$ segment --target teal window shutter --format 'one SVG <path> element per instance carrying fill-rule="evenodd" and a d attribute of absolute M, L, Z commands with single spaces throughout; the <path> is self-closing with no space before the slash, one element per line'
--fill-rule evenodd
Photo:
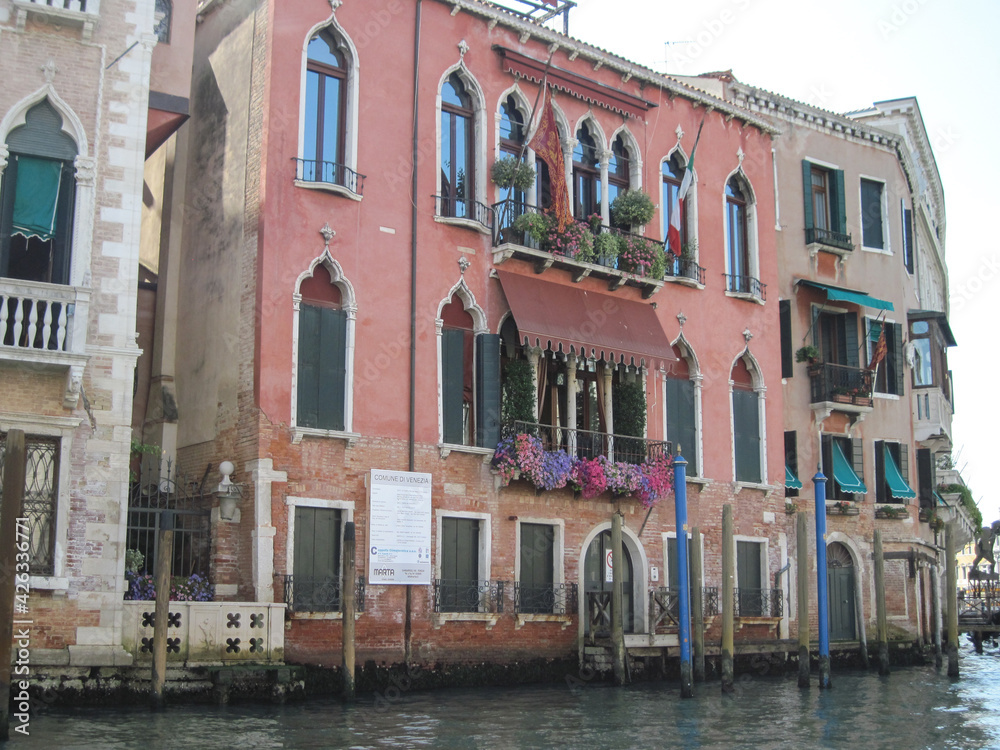
<path fill-rule="evenodd" d="M 547 524 L 525 524 L 520 525 L 520 578 L 519 582 L 520 594 L 520 612 L 533 613 L 551 613 L 553 608 L 554 578 L 554 527 Z"/>
<path fill-rule="evenodd" d="M 463 398 L 464 378 L 464 357 L 465 331 L 458 329 L 446 329 L 442 330 L 442 379 L 443 441 L 450 444 L 464 444 Z"/>
<path fill-rule="evenodd" d="M 830 170 L 830 204 L 831 218 L 830 225 L 833 230 L 842 234 L 847 234 L 846 221 L 845 192 L 844 174 L 843 170 Z"/>
<path fill-rule="evenodd" d="M 808 160 L 803 160 L 802 165 L 804 200 L 804 215 L 805 226 L 806 230 L 814 229 L 814 225 L 812 197 L 812 177 L 811 175 L 812 165 Z"/>
<path fill-rule="evenodd" d="M 335 430 L 345 430 L 346 336 L 346 325 L 347 317 L 345 311 L 302 304 L 299 313 L 297 424 L 302 427 Z"/>
<path fill-rule="evenodd" d="M 667 438 L 672 444 L 674 452 L 680 444 L 683 457 L 688 461 L 688 476 L 700 476 L 695 425 L 694 383 L 690 380 L 669 378 L 666 381 L 667 424 Z"/>
<path fill-rule="evenodd" d="M 52 239 L 56 231 L 56 219 L 62 172 L 62 162 L 20 155 L 15 157 L 18 164 L 16 180 L 12 224 L 12 232 L 29 237 L 37 237 L 44 241 Z"/>
<path fill-rule="evenodd" d="M 501 400 L 500 361 L 501 339 L 500 334 L 482 334 L 476 338 L 476 442 L 479 447 L 494 448 L 499 444 L 501 423 L 500 416 Z"/>
<path fill-rule="evenodd" d="M 851 464 L 854 472 L 862 484 L 864 483 L 864 463 L 863 440 L 859 438 L 851 438 Z"/>
<path fill-rule="evenodd" d="M 754 391 L 733 390 L 735 456 L 736 460 L 736 481 L 756 483 L 761 482 L 760 459 L 760 448 L 761 442 L 759 425 L 758 396 Z"/>
<path fill-rule="evenodd" d="M 902 396 L 904 392 L 904 369 L 903 340 L 901 324 L 893 323 L 887 328 L 887 346 L 891 353 L 890 362 L 887 366 L 887 376 L 891 375 L 894 386 L 894 394 Z M 891 340 L 888 339 L 891 334 Z"/>
<path fill-rule="evenodd" d="M 844 339 L 845 365 L 852 367 L 860 367 L 858 328 L 857 316 L 852 313 L 845 313 L 842 318 L 844 324 L 843 331 Z"/>
<path fill-rule="evenodd" d="M 297 423 L 299 427 L 314 428 L 319 427 L 320 342 L 321 309 L 310 305 L 301 304 L 299 315 L 298 348 L 297 413 Z"/>
<path fill-rule="evenodd" d="M 327 611 L 339 609 L 339 597 L 331 595 L 340 584 L 340 511 L 335 509 L 296 506 L 295 513 L 293 575 L 293 593 L 294 609 L 301 611 Z"/>

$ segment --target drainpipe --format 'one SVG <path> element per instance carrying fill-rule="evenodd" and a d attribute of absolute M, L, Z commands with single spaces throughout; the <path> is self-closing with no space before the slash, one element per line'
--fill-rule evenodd
<path fill-rule="evenodd" d="M 415 381 L 416 371 L 416 341 L 417 285 L 416 280 L 417 262 L 418 182 L 418 129 L 419 73 L 422 0 L 417 0 L 415 18 L 414 49 L 412 135 L 411 216 L 410 342 L 408 459 L 408 470 L 412 472 L 415 468 L 415 419 L 416 397 Z M 408 670 L 411 662 L 412 612 L 412 586 L 406 585 L 405 591 L 404 660 Z"/>

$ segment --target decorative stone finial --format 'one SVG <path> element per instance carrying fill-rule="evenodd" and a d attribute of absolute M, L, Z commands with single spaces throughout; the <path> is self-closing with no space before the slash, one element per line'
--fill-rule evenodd
<path fill-rule="evenodd" d="M 342 0 L 329 0 L 330 5 L 331 7 L 331 11 L 335 11 L 339 8 L 342 3 Z"/>
<path fill-rule="evenodd" d="M 462 39 L 458 44 L 458 48 L 460 52 L 461 57 L 464 59 L 465 54 L 469 51 L 470 47 L 466 40 Z"/>
<path fill-rule="evenodd" d="M 747 344 L 749 344 L 750 341 L 753 337 L 753 335 L 749 329 L 750 328 L 746 328 L 743 332 L 743 335 Z"/>
<path fill-rule="evenodd" d="M 745 154 L 742 148 L 743 147 L 739 147 L 737 154 L 739 163 L 741 166 L 743 162 L 745 157 Z"/>
<path fill-rule="evenodd" d="M 678 143 L 679 143 L 685 134 L 679 123 L 675 131 Z"/>
<path fill-rule="evenodd" d="M 676 316 L 678 320 L 680 328 L 683 329 L 687 319 L 687 316 L 683 312 L 679 312 Z"/>
<path fill-rule="evenodd" d="M 55 64 L 54 60 L 50 59 L 41 67 L 46 83 L 51 85 L 54 81 L 54 78 L 58 70 Z"/>
<path fill-rule="evenodd" d="M 471 264 L 471 263 L 463 254 L 458 261 L 461 272 L 463 276 L 466 271 Z"/>
<path fill-rule="evenodd" d="M 326 222 L 323 227 L 318 230 L 322 235 L 325 241 L 325 245 L 328 247 L 331 240 L 337 233 L 330 227 L 328 222 Z"/>

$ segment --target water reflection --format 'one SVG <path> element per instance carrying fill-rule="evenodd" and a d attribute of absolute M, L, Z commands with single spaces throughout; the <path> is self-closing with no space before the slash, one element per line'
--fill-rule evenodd
<path fill-rule="evenodd" d="M 744 675 L 738 680 L 736 697 L 721 696 L 718 682 L 696 686 L 696 699 L 681 702 L 675 683 L 647 683 L 619 690 L 591 683 L 576 687 L 550 686 L 404 693 L 391 705 L 369 699 L 348 708 L 330 699 L 286 706 L 173 707 L 158 715 L 141 708 L 57 709 L 33 717 L 30 737 L 11 740 L 9 747 L 82 748 L 405 748 L 634 748 L 657 747 L 710 748 L 810 748 L 814 747 L 959 748 L 1000 747 L 1000 718 L 992 709 L 1000 696 L 997 684 L 1000 655 L 995 650 L 980 656 L 964 651 L 959 682 L 932 668 L 897 669 L 886 679 L 871 673 L 833 673 L 833 690 L 820 692 L 814 680 L 810 691 L 798 690 L 795 677 Z"/>

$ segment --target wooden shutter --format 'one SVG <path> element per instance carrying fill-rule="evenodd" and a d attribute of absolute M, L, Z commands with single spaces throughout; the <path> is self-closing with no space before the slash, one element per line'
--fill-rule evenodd
<path fill-rule="evenodd" d="M 935 487 L 935 468 L 932 454 L 930 450 L 918 448 L 916 453 L 918 465 L 918 494 L 922 505 L 934 505 L 933 491 Z"/>
<path fill-rule="evenodd" d="M 314 428 L 319 426 L 320 344 L 321 308 L 301 304 L 299 314 L 298 350 L 297 411 L 297 424 L 302 427 Z"/>
<path fill-rule="evenodd" d="M 319 426 L 325 429 L 336 430 L 344 430 L 346 367 L 346 329 L 347 315 L 345 311 L 321 307 L 320 352 L 320 377 L 318 398 L 319 406 Z"/>
<path fill-rule="evenodd" d="M 853 438 L 850 443 L 851 454 L 850 456 L 852 467 L 859 480 L 863 483 L 865 482 L 864 471 L 863 439 L 858 438 Z"/>
<path fill-rule="evenodd" d="M 811 177 L 812 164 L 806 160 L 802 160 L 802 166 L 804 201 L 804 222 L 806 230 L 814 228 L 814 222 L 812 198 L 812 175 Z"/>
<path fill-rule="evenodd" d="M 894 394 L 902 396 L 905 390 L 904 377 L 904 362 L 902 332 L 901 324 L 895 323 L 888 325 L 887 338 L 891 333 L 891 341 L 887 340 L 887 346 L 889 350 L 890 363 L 887 370 L 887 376 L 892 375 L 892 381 L 888 384 Z"/>
<path fill-rule="evenodd" d="M 829 174 L 830 208 L 831 217 L 830 224 L 831 229 L 842 234 L 846 234 L 846 219 L 844 170 L 831 170 Z"/>
<path fill-rule="evenodd" d="M 667 542 L 667 550 L 668 558 L 667 562 L 668 570 L 668 586 L 672 589 L 678 589 L 680 585 L 678 549 L 677 541 L 677 537 L 668 537 Z M 688 539 L 687 549 L 688 567 L 688 581 L 690 585 L 690 577 L 693 539 Z"/>
<path fill-rule="evenodd" d="M 307 611 L 324 611 L 336 608 L 336 599 L 330 595 L 330 582 L 340 582 L 340 511 L 336 509 L 296 506 L 295 513 L 293 575 L 294 598 L 295 608 Z"/>
<path fill-rule="evenodd" d="M 908 445 L 904 443 L 898 443 L 899 457 L 899 470 L 904 480 L 909 484 L 910 480 L 908 470 Z"/>
<path fill-rule="evenodd" d="M 6 277 L 9 272 L 9 248 L 11 237 L 15 192 L 13 188 L 16 184 L 17 159 L 10 158 L 2 176 L 2 182 L 0 182 L 0 277 Z"/>
<path fill-rule="evenodd" d="M 441 532 L 441 576 L 443 580 L 470 582 L 478 580 L 479 574 L 478 554 L 479 550 L 479 520 L 453 517 L 443 517 Z"/>
<path fill-rule="evenodd" d="M 442 330 L 442 379 L 443 442 L 453 444 L 464 444 L 463 415 L 464 355 L 464 341 L 465 333 L 462 329 L 446 329 Z"/>
<path fill-rule="evenodd" d="M 481 334 L 476 339 L 476 443 L 479 447 L 495 448 L 500 440 L 500 413 L 501 403 L 500 356 L 501 338 L 499 334 Z"/>
<path fill-rule="evenodd" d="M 852 313 L 845 313 L 842 317 L 843 324 L 842 333 L 843 331 L 844 363 L 850 367 L 860 368 L 858 328 L 858 322 L 856 314 Z"/>
<path fill-rule="evenodd" d="M 797 453 L 797 431 L 784 431 L 784 438 L 785 464 L 796 476 L 801 483 L 804 479 L 799 473 Z M 797 497 L 800 490 L 786 487 L 785 493 L 787 497 Z"/>
<path fill-rule="evenodd" d="M 760 461 L 760 438 L 758 404 L 757 392 L 749 391 L 733 390 L 735 456 L 736 460 L 736 481 L 756 483 L 761 482 Z"/>
<path fill-rule="evenodd" d="M 789 300 L 779 300 L 779 321 L 781 352 L 781 374 L 782 378 L 792 377 L 793 373 L 793 359 L 791 329 L 791 308 Z"/>
<path fill-rule="evenodd" d="M 687 476 L 699 476 L 698 448 L 695 429 L 696 419 L 693 381 L 683 379 L 667 378 L 666 383 L 667 427 L 667 438 L 672 444 L 674 452 L 680 444 L 683 456 L 688 461 Z"/>
<path fill-rule="evenodd" d="M 546 524 L 529 524 L 525 523 L 520 526 L 521 539 L 520 552 L 520 584 L 522 588 L 537 589 L 552 588 L 554 581 L 554 527 Z"/>
<path fill-rule="evenodd" d="M 903 215 L 904 249 L 904 264 L 908 273 L 912 275 L 914 271 L 914 236 L 913 213 L 912 209 L 907 209 L 903 208 Z"/>
<path fill-rule="evenodd" d="M 740 589 L 759 589 L 764 588 L 762 584 L 760 550 L 760 544 L 756 542 L 737 541 L 737 582 Z"/>

